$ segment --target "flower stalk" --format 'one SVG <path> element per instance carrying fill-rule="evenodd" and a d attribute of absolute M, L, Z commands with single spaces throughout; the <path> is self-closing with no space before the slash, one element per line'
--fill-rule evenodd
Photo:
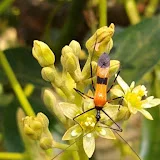
<path fill-rule="evenodd" d="M 21 160 L 25 158 L 25 154 L 21 153 L 17 153 L 5 152 L 0 152 L 0 160 Z"/>
<path fill-rule="evenodd" d="M 106 26 L 107 24 L 107 0 L 100 0 L 99 3 L 99 18 L 100 16 L 99 21 L 99 27 Z"/>
<path fill-rule="evenodd" d="M 27 99 L 23 90 L 16 77 L 7 59 L 5 55 L 1 50 L 0 52 L 0 62 L 7 76 L 14 91 L 17 96 L 18 99 L 22 107 L 28 116 L 34 116 L 35 114 L 32 108 L 32 107 Z"/>
<path fill-rule="evenodd" d="M 135 0 L 124 0 L 124 5 L 129 19 L 131 24 L 133 25 L 139 23 L 141 19 L 137 8 Z"/>

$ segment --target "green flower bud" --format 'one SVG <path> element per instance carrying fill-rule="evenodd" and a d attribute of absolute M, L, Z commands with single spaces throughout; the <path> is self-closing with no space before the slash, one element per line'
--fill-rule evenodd
<path fill-rule="evenodd" d="M 53 114 L 53 113 L 61 120 L 63 124 L 66 122 L 66 118 L 65 117 L 60 109 L 59 107 L 58 109 L 57 101 L 55 96 L 53 92 L 49 89 L 45 89 L 43 93 L 43 100 L 45 105 L 49 111 Z"/>
<path fill-rule="evenodd" d="M 63 47 L 62 50 L 62 54 L 65 54 L 69 52 L 73 52 L 72 48 L 69 46 L 67 45 Z"/>
<path fill-rule="evenodd" d="M 128 120 L 130 118 L 131 114 L 127 107 L 123 106 L 121 106 L 120 111 L 118 113 L 115 121 Z"/>
<path fill-rule="evenodd" d="M 53 82 L 55 80 L 55 76 L 56 72 L 53 68 L 49 67 L 45 67 L 43 68 L 42 68 L 41 72 L 42 78 L 46 81 Z"/>
<path fill-rule="evenodd" d="M 40 135 L 38 131 L 38 135 L 36 131 L 35 131 L 30 127 L 26 124 L 24 127 L 24 133 L 29 137 L 34 140 L 39 140 L 41 135 L 41 132 Z"/>
<path fill-rule="evenodd" d="M 47 137 L 42 137 L 40 140 L 40 147 L 45 150 L 52 148 L 53 144 L 52 146 L 52 142 L 53 140 L 51 138 Z"/>
<path fill-rule="evenodd" d="M 83 74 L 84 79 L 87 79 L 91 77 L 91 71 L 90 64 L 85 67 L 84 68 L 82 71 L 82 76 Z M 93 77 L 96 73 L 97 67 L 97 62 L 93 61 L 91 62 L 92 68 L 92 75 Z"/>
<path fill-rule="evenodd" d="M 61 62 L 63 66 L 66 70 L 66 71 L 70 72 L 74 72 L 77 68 L 76 58 L 74 54 L 72 53 L 74 52 L 68 52 L 64 54 L 62 54 L 61 58 Z"/>
<path fill-rule="evenodd" d="M 108 27 L 106 26 L 102 27 L 96 31 L 94 35 L 88 39 L 88 41 L 86 43 L 86 47 L 88 50 L 90 54 L 95 53 L 95 55 L 99 57 L 103 52 L 109 52 L 113 45 L 112 37 L 114 33 L 114 25 L 113 23 Z"/>
<path fill-rule="evenodd" d="M 110 77 L 111 77 L 116 74 L 119 69 L 120 65 L 120 61 L 116 60 L 111 60 L 110 62 L 110 66 L 109 73 Z"/>
<path fill-rule="evenodd" d="M 39 114 L 38 112 L 36 119 L 40 122 L 41 122 L 42 125 L 44 129 L 47 128 L 48 128 L 49 122 L 49 121 L 46 115 L 40 112 Z"/>
<path fill-rule="evenodd" d="M 36 140 L 40 139 L 40 137 L 42 133 L 42 125 L 38 120 L 37 122 L 36 118 L 27 116 L 27 118 L 26 116 L 23 120 L 24 126 L 24 133 L 30 137 L 31 139 Z"/>
<path fill-rule="evenodd" d="M 78 57 L 79 57 L 81 50 L 80 44 L 76 41 L 74 40 L 72 40 L 69 45 L 69 47 L 71 47 L 73 51 L 74 54 Z"/>
<path fill-rule="evenodd" d="M 29 136 L 32 135 L 36 134 L 35 133 L 33 129 L 28 126 L 30 125 L 25 124 L 24 127 L 24 133 Z"/>
<path fill-rule="evenodd" d="M 38 63 L 43 67 L 49 66 L 53 65 L 55 61 L 55 57 L 53 53 L 49 47 L 48 46 L 48 45 L 41 41 L 35 40 L 34 41 L 33 47 L 32 49 L 32 53 L 35 58 L 36 60 L 37 58 Z"/>
<path fill-rule="evenodd" d="M 39 121 L 35 120 L 30 124 L 30 127 L 35 131 L 41 130 L 42 129 L 42 125 Z"/>

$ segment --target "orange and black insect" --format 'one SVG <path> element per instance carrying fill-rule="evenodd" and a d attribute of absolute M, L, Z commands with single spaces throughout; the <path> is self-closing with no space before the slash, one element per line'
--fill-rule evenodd
<path fill-rule="evenodd" d="M 116 131 L 121 132 L 122 132 L 122 130 L 120 126 L 111 118 L 111 116 L 106 113 L 103 109 L 104 105 L 108 102 L 109 103 L 114 100 L 119 99 L 123 100 L 123 97 L 117 97 L 113 99 L 109 100 L 107 100 L 107 95 L 108 93 L 112 88 L 113 87 L 120 72 L 119 70 L 112 84 L 108 90 L 107 89 L 108 85 L 108 81 L 110 77 L 109 73 L 110 65 L 110 58 L 108 54 L 104 53 L 103 53 L 98 60 L 98 65 L 96 74 L 97 78 L 97 82 L 95 87 L 94 88 L 94 84 L 92 79 L 92 84 L 93 88 L 95 91 L 94 97 L 91 97 L 82 92 L 75 88 L 73 89 L 84 98 L 85 98 L 85 96 L 94 100 L 95 107 L 88 109 L 90 110 L 85 111 L 82 113 L 73 118 L 74 121 L 80 125 L 76 120 L 76 118 L 80 117 L 82 115 L 95 109 L 96 109 L 97 113 L 96 114 L 96 121 L 99 122 L 101 118 L 100 112 L 102 111 L 105 115 L 109 117 L 110 119 L 118 128 L 114 128 L 106 126 L 106 128 L 109 128 L 115 131 L 115 133 L 124 141 L 137 156 L 140 160 L 142 159 L 138 156 L 138 155 L 125 139 L 118 133 Z M 56 156 L 53 159 L 55 158 L 70 147 L 72 145 L 76 142 L 76 141 Z M 92 67 L 90 62 L 91 74 L 91 79 L 92 77 Z M 85 137 L 88 133 L 84 135 Z"/>
<path fill-rule="evenodd" d="M 97 80 L 96 86 L 95 90 L 94 88 L 93 82 L 92 80 L 93 89 L 96 91 L 95 92 L 94 97 L 91 97 L 78 90 L 75 88 L 73 89 L 83 97 L 85 96 L 94 100 L 95 107 L 92 108 L 80 114 L 72 119 L 78 123 L 75 119 L 84 114 L 92 110 L 96 109 L 97 113 L 96 114 L 96 121 L 99 122 L 101 118 L 100 114 L 101 110 L 105 115 L 109 117 L 112 122 L 119 128 L 114 128 L 106 126 L 106 128 L 109 128 L 115 131 L 115 132 L 130 148 L 136 155 L 140 160 L 142 159 L 139 156 L 129 144 L 118 132 L 122 132 L 122 130 L 120 126 L 111 118 L 111 116 L 106 113 L 103 109 L 104 105 L 108 102 L 109 103 L 114 100 L 119 99 L 123 100 L 123 97 L 117 97 L 113 99 L 109 100 L 107 100 L 107 94 L 111 89 L 113 87 L 120 72 L 119 70 L 118 72 L 113 82 L 113 83 L 107 91 L 108 81 L 110 77 L 109 73 L 110 63 L 110 58 L 108 54 L 104 53 L 100 56 L 100 57 L 98 61 L 97 74 L 96 72 Z M 91 68 L 91 78 L 92 76 L 92 66 Z"/>
<path fill-rule="evenodd" d="M 113 83 L 107 92 L 107 89 L 109 77 L 110 59 L 109 55 L 105 53 L 103 53 L 100 57 L 98 61 L 97 74 L 96 72 L 97 80 L 96 86 L 95 88 L 93 87 L 95 91 L 94 97 L 89 97 L 89 96 L 84 94 L 84 93 L 80 91 L 75 88 L 73 89 L 77 92 L 82 96 L 86 96 L 94 100 L 95 107 L 92 108 L 80 114 L 73 118 L 73 120 L 74 120 L 80 116 L 92 110 L 96 109 L 97 113 L 96 114 L 96 118 L 97 122 L 99 122 L 101 118 L 100 113 L 101 111 L 110 118 L 113 123 L 119 128 L 117 129 L 113 129 L 121 132 L 122 132 L 122 130 L 118 124 L 103 110 L 103 108 L 107 101 L 108 103 L 110 102 L 117 99 L 124 98 L 122 97 L 118 97 L 111 100 L 107 100 L 107 94 L 113 86 L 114 82 L 115 84 L 116 79 L 120 72 L 120 71 L 118 72 L 116 77 Z M 91 78 L 92 76 L 92 70 L 91 71 Z M 93 80 L 92 83 L 93 85 Z M 90 68 L 92 69 L 92 67 Z M 110 128 L 112 129 L 114 128 Z"/>

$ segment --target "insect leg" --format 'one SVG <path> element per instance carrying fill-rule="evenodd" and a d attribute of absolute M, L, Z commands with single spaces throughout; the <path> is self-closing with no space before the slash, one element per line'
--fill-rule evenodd
<path fill-rule="evenodd" d="M 73 120 L 74 121 L 78 124 L 79 124 L 79 125 L 82 129 L 83 131 L 83 129 L 78 121 L 75 120 L 75 119 L 84 114 L 90 111 L 95 109 L 95 106 L 94 108 L 90 108 L 90 109 L 74 117 Z"/>
<path fill-rule="evenodd" d="M 85 99 L 85 96 L 91 99 L 95 99 L 93 97 L 89 96 L 75 88 L 73 88 L 75 91 Z"/>
<path fill-rule="evenodd" d="M 102 109 L 102 112 L 110 118 L 110 120 L 119 128 L 117 130 L 120 132 L 124 131 L 122 129 L 111 117 Z"/>
<path fill-rule="evenodd" d="M 108 90 L 107 92 L 108 94 L 114 85 L 119 74 L 120 74 L 120 70 L 119 70 L 112 84 Z"/>

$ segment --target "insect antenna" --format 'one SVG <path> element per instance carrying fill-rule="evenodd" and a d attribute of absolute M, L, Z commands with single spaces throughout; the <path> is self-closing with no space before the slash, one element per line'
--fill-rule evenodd
<path fill-rule="evenodd" d="M 93 50 L 90 62 L 90 73 L 91 75 L 90 79 L 91 77 L 92 87 L 95 92 L 95 90 L 94 83 L 92 78 L 93 78 L 92 63 L 91 65 L 92 59 L 94 54 L 97 41 L 97 32 L 96 34 L 96 38 Z"/>
<path fill-rule="evenodd" d="M 53 160 L 59 156 L 63 153 L 73 145 L 80 140 L 80 138 L 79 136 L 76 140 L 63 150 L 51 159 L 52 160 Z M 95 130 L 91 130 L 93 131 L 90 131 L 86 133 L 82 136 L 82 138 L 86 136 L 88 134 L 93 132 Z"/>
<path fill-rule="evenodd" d="M 142 160 L 138 154 L 136 152 L 126 140 L 116 131 L 113 131 L 125 142 L 132 151 L 137 157 L 139 160 Z"/>
<path fill-rule="evenodd" d="M 137 153 L 125 139 L 117 132 L 122 132 L 122 131 L 115 128 L 108 126 L 103 126 L 105 125 L 101 126 L 103 125 L 99 126 L 101 125 L 97 126 L 99 127 L 112 129 L 114 132 L 115 133 L 121 138 L 119 139 L 122 139 L 132 151 L 137 157 L 139 160 L 142 160 L 138 154 Z"/>

